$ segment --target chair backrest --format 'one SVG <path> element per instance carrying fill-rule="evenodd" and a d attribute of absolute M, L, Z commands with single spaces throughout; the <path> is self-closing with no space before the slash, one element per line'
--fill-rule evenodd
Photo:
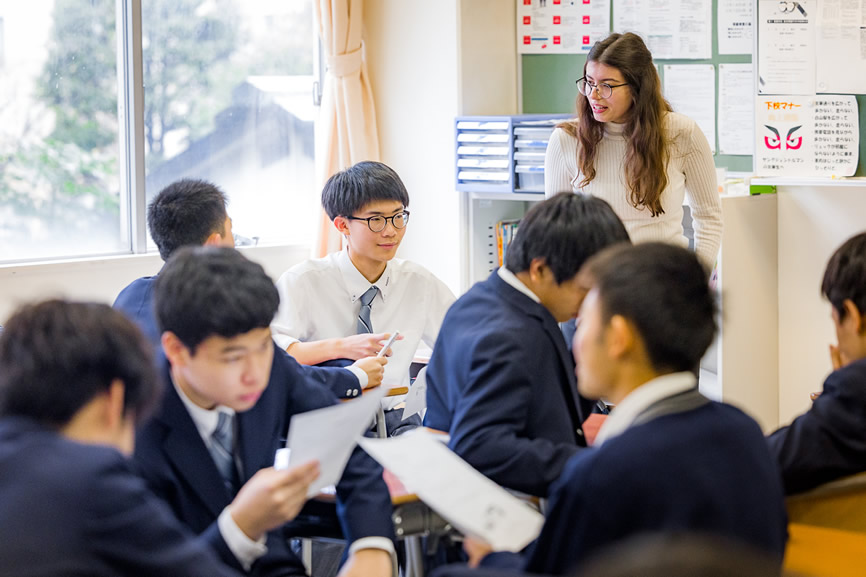
<path fill-rule="evenodd" d="M 866 534 L 866 471 L 825 484 L 805 493 L 789 497 L 786 504 L 790 522 L 857 532 Z"/>

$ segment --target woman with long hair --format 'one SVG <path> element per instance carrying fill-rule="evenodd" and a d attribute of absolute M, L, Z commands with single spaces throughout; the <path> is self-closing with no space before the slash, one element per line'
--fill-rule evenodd
<path fill-rule="evenodd" d="M 682 225 L 684 199 L 688 201 L 694 222 L 695 251 L 709 271 L 716 259 L 722 231 L 721 208 L 712 153 L 705 136 L 692 119 L 674 112 L 662 94 L 659 77 L 650 52 L 640 37 L 632 33 L 614 33 L 594 45 L 587 57 L 583 77 L 578 81 L 577 118 L 560 124 L 551 136 L 545 159 L 545 192 L 548 197 L 567 189 L 597 196 L 609 202 L 626 227 L 634 243 L 659 241 L 688 246 Z"/>

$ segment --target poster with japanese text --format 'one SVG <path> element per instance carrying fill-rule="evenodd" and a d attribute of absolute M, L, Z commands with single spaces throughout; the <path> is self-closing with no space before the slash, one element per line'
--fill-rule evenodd
<path fill-rule="evenodd" d="M 642 37 L 652 53 L 654 59 L 710 59 L 712 55 L 712 3 L 708 0 L 614 0 L 614 30 L 621 33 L 632 32 Z"/>
<path fill-rule="evenodd" d="M 753 23 L 755 7 L 754 0 L 724 0 L 717 3 L 717 27 L 718 49 L 719 54 L 753 54 Z"/>
<path fill-rule="evenodd" d="M 817 68 L 817 92 L 849 93 L 862 94 L 866 93 L 866 3 L 862 0 L 822 0 L 818 7 L 817 18 L 817 61 L 821 63 Z"/>
<path fill-rule="evenodd" d="M 606 37 L 610 32 L 610 0 L 517 0 L 517 44 L 519 53 L 528 54 L 559 53 L 587 53 L 594 43 Z"/>
<path fill-rule="evenodd" d="M 781 96 L 759 96 L 756 103 L 756 173 L 763 176 L 777 175 L 784 176 L 852 176 L 856 170 L 859 154 L 859 117 L 856 99 L 852 95 Z"/>
<path fill-rule="evenodd" d="M 758 94 L 814 94 L 816 83 L 815 18 L 816 0 L 787 1 L 769 0 L 760 0 L 758 7 Z"/>

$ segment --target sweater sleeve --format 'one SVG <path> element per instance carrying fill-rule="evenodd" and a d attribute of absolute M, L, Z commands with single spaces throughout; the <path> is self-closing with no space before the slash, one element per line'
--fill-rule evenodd
<path fill-rule="evenodd" d="M 687 197 L 694 221 L 695 250 L 701 262 L 710 270 L 715 264 L 721 240 L 722 226 L 722 212 L 712 152 L 706 138 L 696 123 L 692 123 L 691 129 L 687 133 L 688 141 L 686 145 L 687 152 L 683 164 Z"/>
<path fill-rule="evenodd" d="M 577 140 L 569 136 L 560 128 L 556 128 L 550 138 L 546 151 L 544 168 L 545 196 L 549 198 L 560 192 L 567 191 L 574 191 L 571 182 L 576 173 Z"/>

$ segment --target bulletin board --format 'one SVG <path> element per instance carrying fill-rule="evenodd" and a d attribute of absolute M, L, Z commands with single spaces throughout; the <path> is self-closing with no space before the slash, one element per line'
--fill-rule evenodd
<path fill-rule="evenodd" d="M 574 113 L 577 93 L 575 81 L 582 76 L 586 57 L 579 54 L 568 55 L 552 54 L 521 54 L 523 113 Z M 731 55 L 718 53 L 718 35 L 716 23 L 718 4 L 719 0 L 712 0 L 712 58 L 703 60 L 655 60 L 659 66 L 661 79 L 664 86 L 664 64 L 711 64 L 715 66 L 716 80 L 716 102 L 718 107 L 718 65 L 725 63 L 749 63 L 753 61 L 752 56 L 747 54 Z M 715 154 L 714 159 L 716 166 L 739 172 L 753 172 L 753 156 Z M 860 110 L 859 125 L 861 135 L 866 134 L 866 95 L 855 95 Z M 855 176 L 866 176 L 866 142 L 861 142 L 859 153 L 859 160 Z M 610 14 L 613 23 L 613 7 Z M 714 147 L 718 151 L 718 141 Z"/>

